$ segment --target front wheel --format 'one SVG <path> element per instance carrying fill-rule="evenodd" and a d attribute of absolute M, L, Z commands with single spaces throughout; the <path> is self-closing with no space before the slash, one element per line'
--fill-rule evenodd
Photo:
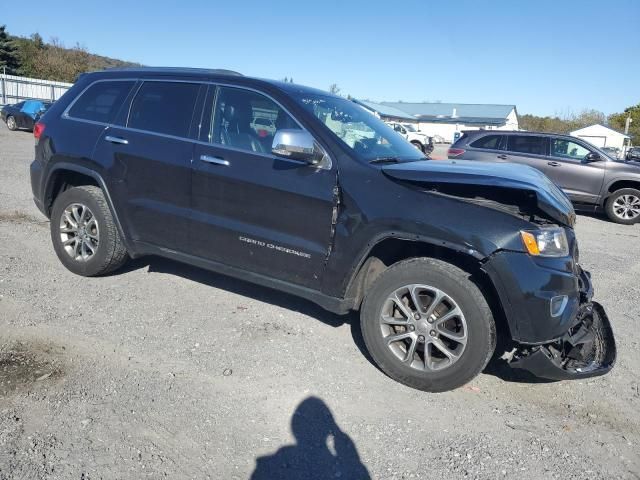
<path fill-rule="evenodd" d="M 636 223 L 640 220 L 640 191 L 632 188 L 625 188 L 615 191 L 607 200 L 605 206 L 606 213 L 609 219 L 617 223 L 629 225 Z"/>
<path fill-rule="evenodd" d="M 6 120 L 6 123 L 9 130 L 13 131 L 17 130 L 17 124 L 15 118 L 12 116 L 8 116 Z"/>
<path fill-rule="evenodd" d="M 413 146 L 419 150 L 424 153 L 423 147 L 422 144 L 416 141 L 417 142 L 411 142 Z"/>
<path fill-rule="evenodd" d="M 467 383 L 482 371 L 493 354 L 496 342 L 496 330 L 491 311 L 481 291 L 469 278 L 469 274 L 455 266 L 439 260 L 426 258 L 416 258 L 397 263 L 380 274 L 365 297 L 361 310 L 361 323 L 364 340 L 371 355 L 380 368 L 393 379 L 411 387 L 431 392 L 440 392 L 454 389 Z"/>

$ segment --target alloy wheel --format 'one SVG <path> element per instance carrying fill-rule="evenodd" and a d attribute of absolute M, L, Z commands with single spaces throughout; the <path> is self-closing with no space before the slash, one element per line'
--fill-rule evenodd
<path fill-rule="evenodd" d="M 426 285 L 415 284 L 404 286 L 394 291 L 384 303 L 380 317 L 380 331 L 384 341 L 391 352 L 404 364 L 420 371 L 434 371 L 448 368 L 460 359 L 466 347 L 468 338 L 467 322 L 462 311 L 454 299 L 438 288 Z"/>
<path fill-rule="evenodd" d="M 7 120 L 7 125 L 10 130 L 14 130 L 16 127 L 16 123 L 14 118 L 13 117 L 9 117 Z"/>
<path fill-rule="evenodd" d="M 640 199 L 638 196 L 630 194 L 624 194 L 616 198 L 613 203 L 613 211 L 616 216 L 617 217 L 623 220 L 632 220 L 640 216 Z"/>
<path fill-rule="evenodd" d="M 65 250 L 68 255 L 75 260 L 85 262 L 92 258 L 96 253 L 99 243 L 99 225 L 94 215 L 87 206 L 79 203 L 73 203 L 64 209 L 59 223 L 60 239 Z"/>

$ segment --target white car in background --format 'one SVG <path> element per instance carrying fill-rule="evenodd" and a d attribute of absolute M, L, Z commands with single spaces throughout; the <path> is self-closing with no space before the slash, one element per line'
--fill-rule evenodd
<path fill-rule="evenodd" d="M 427 135 L 420 132 L 411 124 L 402 124 L 394 122 L 388 122 L 389 125 L 397 132 L 403 136 L 417 148 L 425 154 L 430 154 L 434 149 L 432 138 Z"/>

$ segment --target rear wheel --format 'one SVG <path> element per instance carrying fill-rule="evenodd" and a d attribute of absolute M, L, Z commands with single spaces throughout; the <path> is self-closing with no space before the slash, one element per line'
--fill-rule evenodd
<path fill-rule="evenodd" d="M 8 116 L 6 120 L 6 123 L 9 130 L 14 131 L 18 129 L 17 124 L 15 118 L 12 116 Z"/>
<path fill-rule="evenodd" d="M 52 242 L 57 255 L 66 268 L 79 275 L 86 276 L 95 276 L 108 273 L 120 267 L 127 261 L 128 255 L 114 222 L 111 212 L 101 189 L 94 186 L 79 186 L 65 191 L 56 198 L 52 211 L 50 225 Z"/>
<path fill-rule="evenodd" d="M 481 372 L 491 357 L 495 348 L 496 338 L 495 324 L 488 304 L 480 290 L 469 278 L 469 274 L 454 266 L 439 260 L 424 258 L 417 258 L 404 261 L 394 265 L 380 274 L 365 297 L 361 311 L 361 321 L 364 340 L 371 355 L 381 369 L 392 378 L 410 387 L 432 392 L 446 391 L 462 386 Z"/>
<path fill-rule="evenodd" d="M 640 191 L 632 188 L 626 188 L 615 191 L 606 201 L 605 210 L 608 217 L 614 222 L 628 225 L 636 223 L 640 220 Z"/>

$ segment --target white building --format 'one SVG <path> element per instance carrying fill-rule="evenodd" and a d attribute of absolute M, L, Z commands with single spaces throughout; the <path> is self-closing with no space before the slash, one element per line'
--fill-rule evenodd
<path fill-rule="evenodd" d="M 598 147 L 612 147 L 620 149 L 621 151 L 630 144 L 630 137 L 622 133 L 608 127 L 598 124 L 596 124 L 570 132 L 570 135 L 581 138 Z"/>
<path fill-rule="evenodd" d="M 441 136 L 446 142 L 453 142 L 456 132 L 461 132 L 465 130 L 519 130 L 517 111 L 515 105 L 474 104 L 438 103 L 382 102 L 378 103 L 356 100 L 360 104 L 373 111 L 385 120 L 402 121 L 410 121 L 417 124 L 418 130 L 431 136 Z"/>

